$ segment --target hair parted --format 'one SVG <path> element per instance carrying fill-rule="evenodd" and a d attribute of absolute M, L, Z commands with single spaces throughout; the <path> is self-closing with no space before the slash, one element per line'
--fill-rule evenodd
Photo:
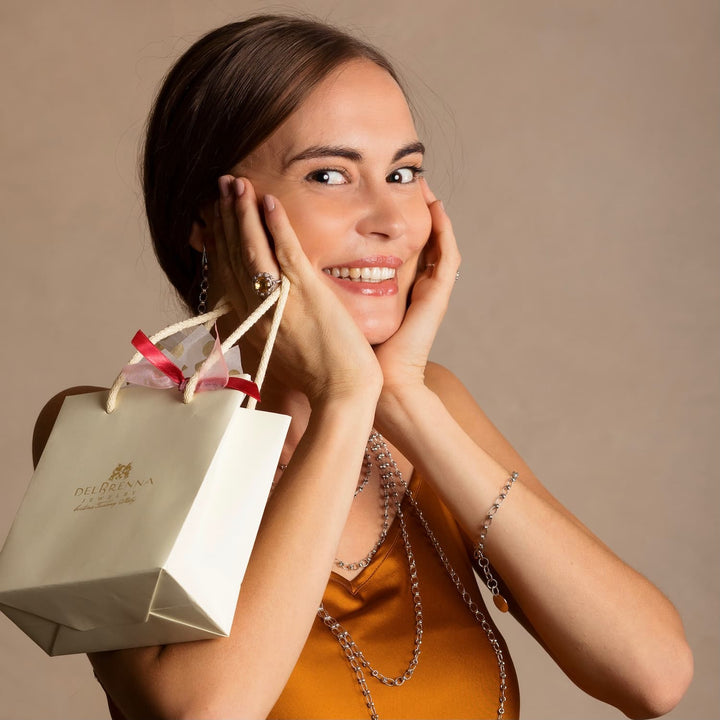
<path fill-rule="evenodd" d="M 397 75 L 387 58 L 374 47 L 334 27 L 314 20 L 284 15 L 259 15 L 212 30 L 192 45 L 172 67 L 164 80 L 149 117 L 144 148 L 142 179 L 145 207 L 154 248 L 160 265 L 189 308 L 193 306 L 200 282 L 200 259 L 188 244 L 193 222 L 198 219 L 200 208 L 217 197 L 217 180 L 262 143 L 302 102 L 319 82 L 339 66 L 354 59 L 368 59 L 384 69 L 401 85 Z"/>

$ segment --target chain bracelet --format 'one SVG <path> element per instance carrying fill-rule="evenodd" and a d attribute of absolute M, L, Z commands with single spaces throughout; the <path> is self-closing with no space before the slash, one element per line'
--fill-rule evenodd
<path fill-rule="evenodd" d="M 508 612 L 508 604 L 506 599 L 501 595 L 497 581 L 493 575 L 491 570 L 489 561 L 484 552 L 484 545 L 488 530 L 497 511 L 511 489 L 518 477 L 518 473 L 513 471 L 503 487 L 495 501 L 490 508 L 483 523 L 480 534 L 480 539 L 474 550 L 474 556 L 483 572 L 485 576 L 486 584 L 492 594 L 494 603 L 501 612 Z"/>

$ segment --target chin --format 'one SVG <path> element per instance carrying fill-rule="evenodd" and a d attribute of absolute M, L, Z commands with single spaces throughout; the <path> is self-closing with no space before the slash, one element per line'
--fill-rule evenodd
<path fill-rule="evenodd" d="M 358 322 L 359 327 L 370 344 L 374 346 L 382 344 L 396 333 L 402 322 L 402 317 L 394 322 L 386 317 L 380 319 L 376 318 L 366 318 Z"/>
<path fill-rule="evenodd" d="M 382 344 L 394 335 L 402 324 L 406 310 L 406 302 L 399 294 L 385 299 L 373 299 L 371 303 L 352 306 L 348 308 L 356 323 L 369 343 L 373 346 Z"/>

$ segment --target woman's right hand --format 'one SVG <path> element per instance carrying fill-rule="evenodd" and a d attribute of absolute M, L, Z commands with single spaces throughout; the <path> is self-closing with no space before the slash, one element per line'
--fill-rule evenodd
<path fill-rule="evenodd" d="M 219 179 L 220 196 L 213 228 L 214 232 L 217 273 L 239 317 L 244 317 L 261 302 L 253 288 L 252 276 L 262 271 L 275 276 L 286 275 L 292 285 L 273 353 L 272 374 L 288 385 L 303 392 L 312 403 L 322 398 L 345 397 L 361 390 L 377 389 L 378 394 L 382 386 L 382 372 L 370 345 L 348 312 L 334 293 L 321 279 L 305 255 L 280 201 L 272 195 L 264 195 L 262 206 L 264 219 L 274 243 L 274 252 L 260 213 L 260 205 L 254 188 L 249 180 L 226 175 Z M 265 319 L 246 336 L 259 355 L 267 333 L 269 319 Z"/>
<path fill-rule="evenodd" d="M 311 414 L 280 485 L 267 503 L 238 598 L 230 637 L 91 654 L 96 674 L 126 717 L 266 717 L 284 689 L 313 625 L 352 503 L 358 476 L 383 380 L 373 350 L 346 309 L 307 259 L 280 203 L 273 198 L 260 210 L 252 184 L 227 177 L 221 178 L 221 196 L 213 223 L 214 248 L 205 235 L 211 268 L 241 318 L 261 302 L 252 287 L 252 276 L 259 271 L 286 275 L 292 284 L 269 369 L 286 386 L 305 392 L 311 403 Z M 264 326 L 247 334 L 253 352 L 259 353 L 266 337 L 269 320 L 262 320 Z M 261 219 L 261 211 L 276 247 L 274 253 Z M 302 583 L 288 568 L 303 567 Z"/>

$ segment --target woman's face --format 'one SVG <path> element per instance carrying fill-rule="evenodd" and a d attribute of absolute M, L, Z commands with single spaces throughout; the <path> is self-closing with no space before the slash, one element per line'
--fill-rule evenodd
<path fill-rule="evenodd" d="M 368 60 L 356 60 L 341 66 L 316 87 L 300 107 L 262 144 L 231 171 L 235 175 L 249 178 L 260 198 L 267 192 L 281 199 L 306 255 L 317 272 L 317 281 L 329 284 L 373 345 L 385 341 L 401 326 L 407 299 L 416 272 L 419 255 L 429 236 L 432 221 L 418 181 L 424 150 L 419 141 L 406 100 L 399 86 L 386 71 Z"/>

